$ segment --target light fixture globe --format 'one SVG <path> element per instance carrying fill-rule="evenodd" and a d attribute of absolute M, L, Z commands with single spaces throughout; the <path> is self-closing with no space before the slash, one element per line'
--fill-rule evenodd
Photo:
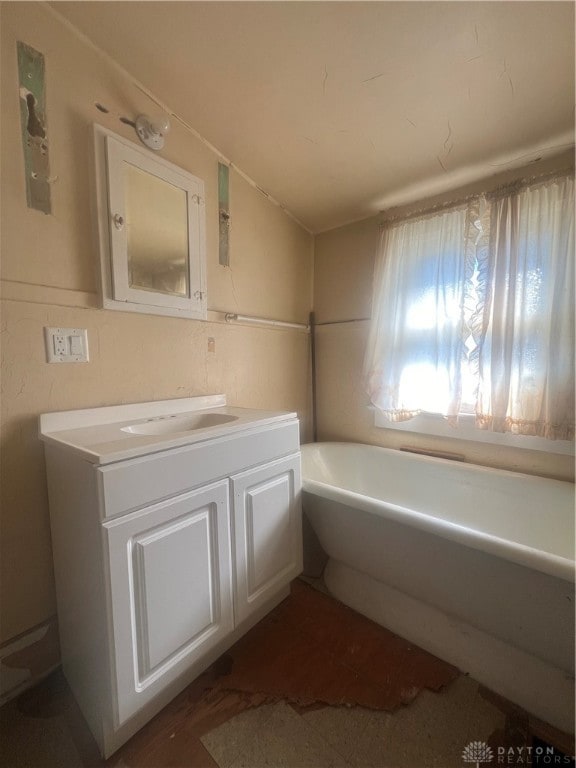
<path fill-rule="evenodd" d="M 147 115 L 142 114 L 137 117 L 135 121 L 135 129 L 141 141 L 149 148 L 158 151 L 164 147 L 165 139 L 165 133 L 167 133 L 170 127 L 169 119 L 165 118 L 154 120 Z"/>

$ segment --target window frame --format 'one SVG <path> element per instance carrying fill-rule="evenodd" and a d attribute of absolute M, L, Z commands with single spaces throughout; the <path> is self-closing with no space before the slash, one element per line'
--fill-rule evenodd
<path fill-rule="evenodd" d="M 393 422 L 389 420 L 374 406 L 368 406 L 375 411 L 374 424 L 377 428 L 397 430 L 460 440 L 486 443 L 560 455 L 575 456 L 575 445 L 573 441 L 559 440 L 551 440 L 541 437 L 514 434 L 509 432 L 503 433 L 480 429 L 475 426 L 475 415 L 467 413 L 459 413 L 457 425 L 453 426 L 446 417 L 440 414 L 423 411 L 411 419 L 399 422 Z"/>

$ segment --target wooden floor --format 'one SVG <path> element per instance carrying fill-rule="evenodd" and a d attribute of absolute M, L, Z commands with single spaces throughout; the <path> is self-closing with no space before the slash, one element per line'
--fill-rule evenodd
<path fill-rule="evenodd" d="M 470 690 L 477 700 L 478 684 L 463 678 L 454 668 L 378 626 L 300 581 L 294 583 L 291 596 L 253 629 L 106 762 L 102 758 L 60 671 L 0 709 L 0 764 L 5 768 L 65 766 L 114 766 L 118 768 L 209 768 L 251 764 L 246 760 L 257 760 L 245 745 L 244 763 L 238 750 L 237 763 L 223 759 L 233 731 L 223 724 L 258 722 L 265 735 L 264 718 L 250 719 L 249 710 L 268 713 L 269 728 L 278 714 L 272 704 L 307 729 L 314 727 L 332 755 L 309 765 L 360 765 L 353 744 L 345 748 L 331 732 L 361 722 L 364 734 L 371 716 L 384 718 L 390 734 L 396 721 L 406 740 L 406 728 L 422 732 L 449 701 L 453 707 L 480 706 L 485 729 L 491 725 L 490 744 L 524 746 L 532 745 L 535 733 L 567 754 L 573 754 L 573 740 L 531 719 L 520 710 L 484 691 L 479 704 L 470 705 Z M 427 754 L 425 744 L 416 757 L 389 757 L 399 764 L 424 768 L 442 764 L 439 745 Z M 283 759 L 260 755 L 261 765 L 285 765 L 302 768 L 308 758 L 299 756 L 297 766 L 290 763 L 290 745 L 283 744 L 289 755 Z M 452 759 L 466 733 L 452 735 Z M 370 765 L 387 766 L 385 753 L 376 753 Z M 456 729 L 456 725 L 436 719 L 434 729 Z"/>

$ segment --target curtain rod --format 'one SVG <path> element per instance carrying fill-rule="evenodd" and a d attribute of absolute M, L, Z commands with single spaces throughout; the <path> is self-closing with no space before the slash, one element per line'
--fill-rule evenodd
<path fill-rule="evenodd" d="M 277 320 L 251 316 L 243 315 L 235 313 L 225 313 L 225 320 L 227 323 L 232 322 L 240 322 L 286 328 L 296 329 L 308 332 L 310 330 L 310 326 L 306 324 L 288 322 Z"/>
<path fill-rule="evenodd" d="M 491 197 L 495 195 L 504 194 L 508 191 L 516 191 L 535 182 L 555 178 L 559 178 L 570 175 L 574 175 L 574 168 L 564 168 L 566 169 L 552 171 L 528 177 L 520 177 L 515 180 L 479 191 L 465 196 L 427 207 L 420 208 L 404 215 L 400 214 L 396 216 L 386 216 L 386 210 L 379 212 L 382 218 L 379 225 L 382 230 L 391 224 L 437 213 L 466 204 L 475 199 L 482 197 Z"/>

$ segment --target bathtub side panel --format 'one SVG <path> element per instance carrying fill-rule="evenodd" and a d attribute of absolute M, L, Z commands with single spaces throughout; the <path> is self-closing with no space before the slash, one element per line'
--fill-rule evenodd
<path fill-rule="evenodd" d="M 443 538 L 352 507 L 305 492 L 303 496 L 304 510 L 324 550 L 330 557 L 435 607 L 538 657 L 571 674 L 574 670 L 574 584 L 561 580 Z"/>

